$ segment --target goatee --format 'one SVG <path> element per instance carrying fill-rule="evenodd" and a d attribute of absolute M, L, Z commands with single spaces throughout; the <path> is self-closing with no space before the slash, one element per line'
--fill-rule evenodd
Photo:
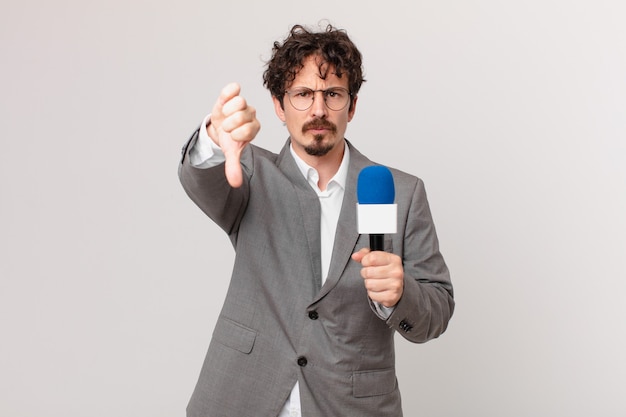
<path fill-rule="evenodd" d="M 314 141 L 313 144 L 309 145 L 304 148 L 308 155 L 315 156 L 324 156 L 333 149 L 334 145 L 333 143 L 324 144 L 325 134 L 317 134 L 313 136 Z M 325 119 L 316 118 L 303 125 L 302 130 L 304 134 L 309 130 L 323 128 L 329 130 L 331 134 L 335 134 L 337 131 L 336 125 Z"/>
<path fill-rule="evenodd" d="M 335 144 L 329 143 L 325 144 L 323 143 L 324 135 L 320 134 L 321 135 L 314 135 L 314 143 L 305 147 L 304 149 L 307 154 L 313 156 L 319 156 L 317 157 L 323 156 L 329 153 L 333 148 Z"/>

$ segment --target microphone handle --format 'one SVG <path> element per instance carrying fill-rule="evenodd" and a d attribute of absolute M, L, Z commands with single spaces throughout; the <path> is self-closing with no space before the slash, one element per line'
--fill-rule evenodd
<path fill-rule="evenodd" d="M 373 251 L 384 251 L 384 235 L 382 234 L 371 234 L 369 235 L 370 243 L 370 249 Z"/>

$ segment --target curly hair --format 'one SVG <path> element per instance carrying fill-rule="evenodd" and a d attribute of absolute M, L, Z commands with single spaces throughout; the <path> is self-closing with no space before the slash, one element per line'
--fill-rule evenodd
<path fill-rule="evenodd" d="M 294 80 L 299 71 L 303 68 L 303 64 L 306 58 L 315 55 L 321 56 L 322 60 L 319 65 L 321 78 L 325 78 L 329 69 L 323 70 L 324 63 L 333 67 L 336 75 L 340 78 L 345 74 L 348 79 L 348 87 L 353 98 L 358 92 L 363 82 L 362 55 L 345 31 L 336 28 L 328 24 L 325 30 L 320 32 L 311 32 L 301 25 L 294 25 L 291 29 L 289 34 L 282 44 L 278 41 L 273 44 L 272 56 L 263 75 L 263 85 L 269 90 L 272 95 L 278 99 L 282 108 L 285 90 Z M 350 101 L 350 109 L 352 106 L 354 101 Z"/>

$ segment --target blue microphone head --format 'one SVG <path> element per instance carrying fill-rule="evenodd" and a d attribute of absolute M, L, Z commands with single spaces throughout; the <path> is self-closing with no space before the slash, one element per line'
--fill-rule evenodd
<path fill-rule="evenodd" d="M 358 177 L 357 188 L 357 199 L 359 204 L 393 204 L 395 197 L 395 190 L 393 178 L 391 171 L 386 166 L 370 166 L 361 170 Z"/>

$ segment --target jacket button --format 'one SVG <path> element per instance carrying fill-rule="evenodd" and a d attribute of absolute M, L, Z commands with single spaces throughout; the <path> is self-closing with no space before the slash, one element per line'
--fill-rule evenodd
<path fill-rule="evenodd" d="M 304 367 L 306 366 L 308 362 L 306 358 L 307 357 L 302 356 L 297 359 L 297 364 L 302 367 Z"/>
<path fill-rule="evenodd" d="M 308 313 L 308 317 L 312 320 L 317 320 L 319 318 L 319 314 L 315 311 L 311 311 Z"/>
<path fill-rule="evenodd" d="M 413 326 L 406 321 L 407 320 L 402 320 L 399 324 L 400 329 L 404 331 L 405 332 L 410 332 L 413 327 Z"/>

